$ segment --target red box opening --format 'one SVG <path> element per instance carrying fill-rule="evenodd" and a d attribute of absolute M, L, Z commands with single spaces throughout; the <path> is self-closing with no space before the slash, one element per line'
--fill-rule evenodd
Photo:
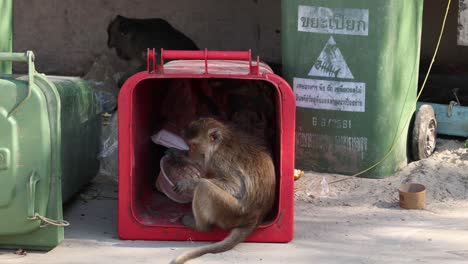
<path fill-rule="evenodd" d="M 274 130 L 271 134 L 270 144 L 275 164 L 277 182 L 276 201 L 274 207 L 264 222 L 246 241 L 257 242 L 289 242 L 293 235 L 293 194 L 294 128 L 294 99 L 291 89 L 284 80 L 267 70 L 262 74 L 253 75 L 240 73 L 228 75 L 220 65 L 218 74 L 195 74 L 204 67 L 202 62 L 175 61 L 165 65 L 164 73 L 153 73 L 143 72 L 135 75 L 125 83 L 119 97 L 119 235 L 123 239 L 170 240 L 221 240 L 227 235 L 226 231 L 214 229 L 210 232 L 199 232 L 182 225 L 180 221 L 182 216 L 191 210 L 191 204 L 181 204 L 174 202 L 155 189 L 155 180 L 159 173 L 159 162 L 166 149 L 151 142 L 151 136 L 165 126 L 169 120 L 168 116 L 190 116 L 190 105 L 174 105 L 171 98 L 188 90 L 205 89 L 208 81 L 217 87 L 212 88 L 213 98 L 225 98 L 224 94 L 237 88 L 239 82 L 268 90 L 269 100 L 273 108 L 272 122 Z M 221 113 L 229 112 L 230 103 L 219 102 Z M 231 61 L 224 66 L 232 71 L 234 65 Z"/>

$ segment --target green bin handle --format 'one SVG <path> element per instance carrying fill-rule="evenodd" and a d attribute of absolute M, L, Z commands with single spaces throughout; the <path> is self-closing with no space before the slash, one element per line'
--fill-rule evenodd
<path fill-rule="evenodd" d="M 34 218 L 35 214 L 35 203 L 36 185 L 37 183 L 40 179 L 36 172 L 37 171 L 32 171 L 30 177 L 29 176 L 28 189 L 28 218 Z"/>
<path fill-rule="evenodd" d="M 37 171 L 32 171 L 29 178 L 28 187 L 28 198 L 27 219 L 32 220 L 41 220 L 39 221 L 46 223 L 39 226 L 42 228 L 51 225 L 61 227 L 65 227 L 70 225 L 69 221 L 63 220 L 58 220 L 50 219 L 44 216 L 43 216 L 36 212 L 35 201 L 36 191 L 36 187 L 37 183 L 40 179 L 40 178 L 36 172 Z"/>
<path fill-rule="evenodd" d="M 34 83 L 34 74 L 36 73 L 34 63 L 34 54 L 32 51 L 28 51 L 24 53 L 2 52 L 0 52 L 0 61 L 24 62 L 28 62 L 28 89 L 26 97 L 20 102 L 7 114 L 7 118 L 10 116 L 30 97 L 32 84 Z"/>

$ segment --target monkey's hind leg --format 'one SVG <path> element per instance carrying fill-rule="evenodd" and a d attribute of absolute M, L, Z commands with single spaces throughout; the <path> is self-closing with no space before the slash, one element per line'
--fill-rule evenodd
<path fill-rule="evenodd" d="M 209 230 L 213 224 L 223 229 L 229 229 L 239 225 L 239 219 L 241 215 L 242 209 L 241 205 L 237 199 L 229 193 L 218 186 L 208 179 L 202 179 L 195 190 L 192 204 L 192 208 L 195 220 L 196 229 L 201 230 Z"/>
<path fill-rule="evenodd" d="M 186 226 L 199 231 L 206 232 L 210 231 L 212 227 L 212 225 L 208 225 L 200 227 L 197 227 L 195 219 L 193 213 L 189 213 L 185 215 L 184 215 L 182 219 L 182 223 Z"/>

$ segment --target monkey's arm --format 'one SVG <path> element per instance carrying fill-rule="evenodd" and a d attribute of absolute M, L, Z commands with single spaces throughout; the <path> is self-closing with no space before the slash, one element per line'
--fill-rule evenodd
<path fill-rule="evenodd" d="M 193 192 L 200 182 L 200 178 L 190 178 L 188 179 L 180 180 L 180 181 L 174 184 L 173 189 L 174 192 L 179 193 L 188 191 Z"/>

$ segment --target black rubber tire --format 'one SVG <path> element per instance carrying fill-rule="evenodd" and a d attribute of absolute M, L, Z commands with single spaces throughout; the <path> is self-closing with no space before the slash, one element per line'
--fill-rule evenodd
<path fill-rule="evenodd" d="M 437 132 L 437 123 L 434 111 L 431 105 L 424 104 L 426 105 L 422 105 L 416 113 L 412 136 L 412 155 L 414 160 L 420 160 L 431 156 L 435 149 L 436 144 Z"/>

